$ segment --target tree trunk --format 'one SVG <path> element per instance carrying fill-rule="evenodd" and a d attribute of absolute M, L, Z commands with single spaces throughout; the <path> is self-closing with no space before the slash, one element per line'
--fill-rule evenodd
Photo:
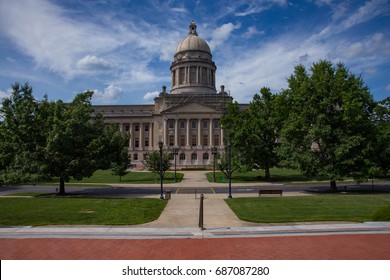
<path fill-rule="evenodd" d="M 271 178 L 270 171 L 270 169 L 267 165 L 267 168 L 266 166 L 264 170 L 265 172 L 265 179 L 268 180 Z"/>
<path fill-rule="evenodd" d="M 330 183 L 330 192 L 337 192 L 336 180 L 335 182 L 335 180 L 331 180 Z"/>
<path fill-rule="evenodd" d="M 63 177 L 60 177 L 60 188 L 59 193 L 60 195 L 64 195 L 65 193 L 65 181 Z"/>

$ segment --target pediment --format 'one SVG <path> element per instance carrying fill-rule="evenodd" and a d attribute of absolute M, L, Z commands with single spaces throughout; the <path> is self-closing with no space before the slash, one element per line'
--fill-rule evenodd
<path fill-rule="evenodd" d="M 174 106 L 163 111 L 165 113 L 217 113 L 218 111 L 214 108 L 210 106 L 202 104 L 195 102 L 188 102 L 190 103 Z"/>

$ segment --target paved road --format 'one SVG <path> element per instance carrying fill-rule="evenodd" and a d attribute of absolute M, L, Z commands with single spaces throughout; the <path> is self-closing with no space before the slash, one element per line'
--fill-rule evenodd
<path fill-rule="evenodd" d="M 150 185 L 118 184 L 114 184 L 110 187 L 104 186 L 101 187 L 71 186 L 66 187 L 67 193 L 73 195 L 97 197 L 133 197 L 139 195 L 154 195 L 158 197 L 160 194 L 160 187 L 154 184 Z M 260 184 L 251 183 L 247 184 L 232 184 L 232 194 L 251 194 L 256 195 L 260 189 L 282 189 L 285 194 L 292 193 L 310 194 L 312 192 L 329 189 L 327 185 L 297 185 L 269 184 Z M 169 190 L 173 195 L 178 194 L 199 194 L 201 193 L 210 194 L 214 193 L 219 194 L 228 194 L 228 186 L 225 184 L 217 184 L 207 183 L 209 184 L 185 185 L 181 183 L 176 184 L 168 184 L 164 186 L 164 193 Z M 59 190 L 57 186 L 37 186 L 27 186 L 5 187 L 0 188 L 0 196 L 20 193 L 25 192 L 31 192 L 54 193 Z M 372 190 L 371 184 L 363 184 L 359 185 L 353 184 L 343 184 L 341 188 L 347 187 L 347 190 Z M 390 183 L 375 184 L 375 190 L 387 191 L 390 192 Z"/>

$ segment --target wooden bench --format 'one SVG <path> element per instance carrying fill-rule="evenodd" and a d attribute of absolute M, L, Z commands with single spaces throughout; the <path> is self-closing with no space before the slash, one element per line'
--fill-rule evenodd
<path fill-rule="evenodd" d="M 282 196 L 283 190 L 281 189 L 269 189 L 267 190 L 259 190 L 259 196 L 266 194 L 278 194 L 278 195 Z"/>

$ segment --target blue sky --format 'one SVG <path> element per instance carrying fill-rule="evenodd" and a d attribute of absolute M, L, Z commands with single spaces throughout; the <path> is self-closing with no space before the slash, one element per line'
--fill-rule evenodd
<path fill-rule="evenodd" d="M 210 46 L 217 67 L 216 80 L 218 89 L 222 83 L 238 102 L 250 102 L 253 96 L 261 87 L 266 86 L 276 93 L 287 87 L 286 79 L 293 71 L 294 65 L 301 63 L 308 67 L 314 62 L 323 59 L 344 63 L 354 74 L 361 75 L 376 100 L 382 100 L 390 95 L 390 4 L 388 0 L 351 1 L 317 0 L 290 1 L 280 0 L 214 0 L 172 1 L 148 0 L 139 1 L 123 0 L 102 0 L 98 1 L 76 0 L 0 0 L 0 97 L 9 96 L 11 84 L 29 82 L 37 99 L 42 99 L 45 93 L 52 99 L 72 100 L 77 93 L 87 90 L 95 90 L 93 104 L 150 104 L 163 85 L 170 89 L 170 67 L 177 44 L 187 36 L 189 23 L 193 20 L 197 23 L 199 36 L 206 40 Z"/>

